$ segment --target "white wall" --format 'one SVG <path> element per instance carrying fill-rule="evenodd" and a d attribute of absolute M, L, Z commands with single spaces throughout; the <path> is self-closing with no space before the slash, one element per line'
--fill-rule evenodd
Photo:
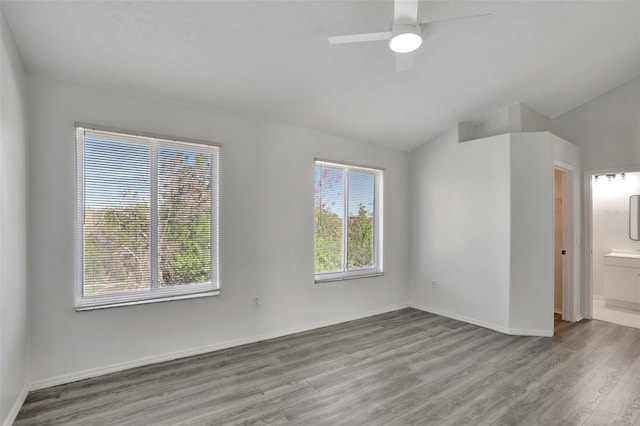
<path fill-rule="evenodd" d="M 640 165 L 640 78 L 636 78 L 565 114 L 553 120 L 551 126 L 552 132 L 580 146 L 582 166 L 584 170 Z"/>
<path fill-rule="evenodd" d="M 26 395 L 27 373 L 27 267 L 26 269 L 28 204 L 27 193 L 28 182 L 27 169 L 27 117 L 25 73 L 21 59 L 4 17 L 0 12 L 1 51 L 0 64 L 0 85 L 1 91 L 0 120 L 0 336 L 0 424 L 7 424 L 12 422 Z"/>
<path fill-rule="evenodd" d="M 640 172 L 634 173 L 626 173 L 626 177 L 623 181 L 619 173 L 615 180 L 609 181 L 605 178 L 600 178 L 597 182 L 593 182 L 592 200 L 593 210 L 592 222 L 593 230 L 593 294 L 599 296 L 604 296 L 603 282 L 604 254 L 609 253 L 612 249 L 640 251 L 640 241 L 634 241 L 629 238 L 629 195 L 640 194 Z"/>
<path fill-rule="evenodd" d="M 410 245 L 410 301 L 418 308 L 467 321 L 507 333 L 529 335 L 551 335 L 553 331 L 553 300 L 554 284 L 553 261 L 554 246 L 553 229 L 553 179 L 554 161 L 561 161 L 576 169 L 574 185 L 579 183 L 578 154 L 575 146 L 547 132 L 513 133 L 458 143 L 458 128 L 454 128 L 412 152 L 410 164 L 410 221 L 412 231 Z M 579 221 L 574 235 L 579 238 Z M 437 288 L 433 288 L 432 280 L 437 280 Z"/>
<path fill-rule="evenodd" d="M 412 152 L 410 164 L 410 222 L 412 231 L 410 244 L 411 302 L 416 307 L 504 331 L 508 328 L 510 223 L 509 134 L 462 143 L 458 143 L 457 129 L 452 129 Z M 437 288 L 432 287 L 432 280 L 437 281 Z"/>
<path fill-rule="evenodd" d="M 609 91 L 585 104 L 554 119 L 551 125 L 552 132 L 574 143 L 579 146 L 582 166 L 582 170 L 588 171 L 617 169 L 640 170 L 640 76 Z M 587 220 L 584 225 L 583 263 L 586 283 L 584 285 L 587 290 L 590 288 L 588 282 L 593 271 L 591 251 L 591 221 Z M 590 186 L 583 186 L 583 198 L 580 203 L 586 218 L 590 218 Z M 582 311 L 588 316 L 590 315 L 590 293 L 586 291 L 582 303 Z M 591 276 L 593 286 L 597 286 L 601 279 Z M 594 249 L 593 260 L 597 257 Z M 600 293 L 601 289 L 596 289 L 596 294 Z M 598 244 L 594 237 L 593 244 Z"/>
<path fill-rule="evenodd" d="M 573 214 L 566 230 L 568 256 L 571 260 L 566 277 L 568 284 L 565 289 L 566 303 L 568 310 L 565 315 L 568 320 L 576 320 L 582 317 L 583 311 L 581 304 L 582 296 L 580 277 L 581 253 L 581 212 L 573 206 L 579 206 L 580 193 L 579 188 L 581 176 L 578 146 L 547 132 L 512 133 L 511 138 L 511 272 L 510 295 L 510 327 L 513 334 L 534 334 L 553 333 L 554 285 L 554 253 L 555 249 L 554 226 L 554 166 L 559 165 L 567 169 L 569 182 L 565 183 L 571 195 L 565 200 L 567 209 Z"/>
<path fill-rule="evenodd" d="M 516 103 L 499 111 L 493 116 L 483 121 L 477 122 L 462 122 L 458 123 L 459 133 L 459 141 L 465 141 L 474 140 L 507 133 L 550 131 L 550 121 L 547 117 L 527 106 L 521 103 Z"/>
<path fill-rule="evenodd" d="M 520 131 L 524 132 L 528 132 L 549 131 L 550 129 L 551 121 L 545 116 L 524 104 L 519 104 Z"/>
<path fill-rule="evenodd" d="M 554 244 L 553 235 L 553 175 L 552 142 L 549 132 L 511 134 L 511 183 L 510 206 L 511 215 L 510 280 L 510 327 L 515 334 L 540 334 L 545 331 L 553 333 L 553 294 L 554 286 L 553 263 Z"/>
<path fill-rule="evenodd" d="M 514 105 L 507 107 L 497 113 L 492 117 L 476 125 L 476 133 L 474 139 L 478 139 L 490 136 L 507 133 L 515 130 L 514 127 L 519 125 L 518 114 L 516 115 L 517 105 Z"/>
<path fill-rule="evenodd" d="M 31 236 L 30 259 L 32 285 L 30 289 L 30 380 L 35 388 L 165 358 L 205 351 L 408 306 L 408 191 L 407 154 L 295 127 L 247 120 L 195 107 L 44 79 L 30 76 L 31 134 Z M 73 310 L 74 194 L 74 121 L 117 128 L 221 142 L 221 296 L 77 313 Z M 314 285 L 313 262 L 314 157 L 385 168 L 385 219 L 384 276 Z M 255 295 L 261 299 L 261 308 L 252 308 Z"/>

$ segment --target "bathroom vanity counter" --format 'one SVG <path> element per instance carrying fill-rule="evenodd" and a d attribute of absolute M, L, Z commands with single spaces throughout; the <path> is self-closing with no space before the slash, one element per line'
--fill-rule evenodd
<path fill-rule="evenodd" d="M 604 255 L 604 264 L 611 266 L 618 266 L 636 268 L 640 268 L 640 252 L 632 252 L 626 251 L 612 250 L 612 252 Z"/>
<path fill-rule="evenodd" d="M 612 305 L 617 305 L 627 309 L 640 310 L 640 252 L 631 252 L 612 250 L 611 253 L 604 255 L 604 286 L 606 303 Z"/>

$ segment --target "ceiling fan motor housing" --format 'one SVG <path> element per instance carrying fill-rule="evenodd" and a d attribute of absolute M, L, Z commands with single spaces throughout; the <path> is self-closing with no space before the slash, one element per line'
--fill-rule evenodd
<path fill-rule="evenodd" d="M 391 37 L 389 40 L 389 46 L 395 53 L 407 53 L 416 50 L 422 44 L 422 32 L 421 27 L 417 24 L 394 24 L 393 27 Z"/>

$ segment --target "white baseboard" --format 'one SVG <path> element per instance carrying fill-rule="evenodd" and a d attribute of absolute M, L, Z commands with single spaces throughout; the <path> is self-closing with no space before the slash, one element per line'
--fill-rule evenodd
<path fill-rule="evenodd" d="M 411 307 L 416 309 L 465 322 L 502 333 L 507 335 L 528 336 L 536 336 L 549 337 L 553 336 L 553 330 L 514 329 L 486 322 L 472 318 L 444 311 L 423 305 L 411 304 Z"/>
<path fill-rule="evenodd" d="M 550 330 L 523 329 L 518 329 L 510 328 L 508 333 L 505 334 L 520 336 L 544 337 L 553 337 L 554 333 L 553 330 L 549 331 Z"/>
<path fill-rule="evenodd" d="M 338 318 L 257 335 L 183 350 L 133 360 L 80 371 L 31 382 L 28 387 L 31 391 L 95 377 L 132 368 L 158 363 L 201 354 L 257 342 L 333 325 L 394 311 L 410 307 L 407 303 Z"/>
<path fill-rule="evenodd" d="M 19 412 L 25 401 L 29 391 L 28 385 L 25 385 L 20 393 L 17 398 L 14 404 L 8 414 L 3 424 L 5 426 L 11 426 L 14 422 Z"/>

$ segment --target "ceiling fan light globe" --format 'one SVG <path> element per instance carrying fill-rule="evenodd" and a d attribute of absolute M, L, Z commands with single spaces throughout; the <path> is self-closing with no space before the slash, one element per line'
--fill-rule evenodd
<path fill-rule="evenodd" d="M 419 48 L 422 43 L 422 35 L 418 26 L 408 25 L 395 25 L 392 34 L 392 36 L 389 41 L 389 46 L 391 50 L 397 53 L 409 53 Z"/>

